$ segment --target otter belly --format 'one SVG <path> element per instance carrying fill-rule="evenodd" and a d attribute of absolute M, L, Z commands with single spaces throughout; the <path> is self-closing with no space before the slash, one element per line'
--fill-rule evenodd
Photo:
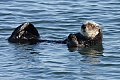
<path fill-rule="evenodd" d="M 84 36 L 80 33 L 75 33 L 77 34 L 70 34 L 68 37 L 66 42 L 68 47 L 70 48 L 73 47 L 89 47 L 97 44 L 101 44 L 102 42 L 101 38 L 102 40 L 101 35 L 102 34 L 98 34 L 95 38 L 92 38 L 94 39 L 88 38 Z"/>

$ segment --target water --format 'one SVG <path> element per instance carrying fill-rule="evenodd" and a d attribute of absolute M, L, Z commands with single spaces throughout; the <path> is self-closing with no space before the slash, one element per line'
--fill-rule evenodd
<path fill-rule="evenodd" d="M 0 11 L 0 80 L 119 80 L 120 78 L 120 37 L 120 0 L 64 0 L 29 0 L 1 0 L 0 3 L 1 6 Z M 86 49 L 77 49 L 79 50 L 74 49 L 72 50 L 68 49 L 66 45 L 64 44 L 45 43 L 41 43 L 34 45 L 27 45 L 13 44 L 8 42 L 7 39 L 15 28 L 24 22 L 29 22 L 33 23 L 38 30 L 41 35 L 41 39 L 61 40 L 66 38 L 67 37 L 69 33 L 75 33 L 80 31 L 80 27 L 84 21 L 94 21 L 101 25 L 101 26 L 103 30 L 103 49 L 99 47 L 98 48 L 94 47 Z"/>

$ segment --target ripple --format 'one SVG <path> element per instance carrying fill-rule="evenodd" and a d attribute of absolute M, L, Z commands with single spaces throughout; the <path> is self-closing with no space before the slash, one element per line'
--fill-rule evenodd
<path fill-rule="evenodd" d="M 0 59 L 0 79 L 8 80 L 6 79 L 15 80 L 24 80 L 28 79 L 29 80 L 33 79 L 35 80 L 39 79 L 46 80 L 46 79 L 51 80 L 57 79 L 70 80 L 75 80 L 73 79 L 80 80 L 84 80 L 88 79 L 95 80 L 100 80 L 109 79 L 107 80 L 115 79 L 119 79 L 119 73 L 120 57 L 119 53 L 120 49 L 120 41 L 119 36 L 120 30 L 119 25 L 120 27 L 120 4 L 119 6 L 120 1 L 119 0 L 113 1 L 115 0 L 106 1 L 108 0 L 86 0 L 82 1 L 78 0 L 51 0 L 46 0 L 48 1 L 40 0 L 41 1 L 36 0 L 32 1 L 33 0 L 15 0 L 17 1 L 11 0 L 12 1 L 1 0 L 0 3 L 1 7 L 0 12 L 0 18 L 1 16 L 0 23 Z M 34 45 L 29 45 L 13 44 L 8 42 L 7 39 L 15 28 L 24 22 L 29 22 L 33 23 L 38 30 L 42 38 L 42 39 L 57 40 L 61 40 L 66 39 L 69 33 L 75 33 L 80 31 L 80 27 L 84 21 L 90 21 L 92 20 L 100 24 L 103 30 L 103 48 L 105 48 L 101 50 L 99 46 L 97 49 L 93 47 L 85 49 L 72 49 L 72 52 L 68 49 L 66 45 L 62 44 L 45 43 L 41 43 Z"/>

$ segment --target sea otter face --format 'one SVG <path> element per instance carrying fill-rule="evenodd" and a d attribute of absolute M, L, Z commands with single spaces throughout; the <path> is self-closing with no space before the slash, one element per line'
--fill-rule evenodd
<path fill-rule="evenodd" d="M 100 24 L 98 24 L 94 22 L 88 22 L 84 23 L 81 27 L 81 31 L 82 35 L 92 39 L 99 33 L 101 29 L 99 25 Z"/>

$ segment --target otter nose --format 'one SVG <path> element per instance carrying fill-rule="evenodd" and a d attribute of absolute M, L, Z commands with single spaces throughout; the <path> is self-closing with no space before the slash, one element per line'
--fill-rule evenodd
<path fill-rule="evenodd" d="M 84 25 L 82 25 L 81 28 L 84 29 L 87 27 Z"/>

